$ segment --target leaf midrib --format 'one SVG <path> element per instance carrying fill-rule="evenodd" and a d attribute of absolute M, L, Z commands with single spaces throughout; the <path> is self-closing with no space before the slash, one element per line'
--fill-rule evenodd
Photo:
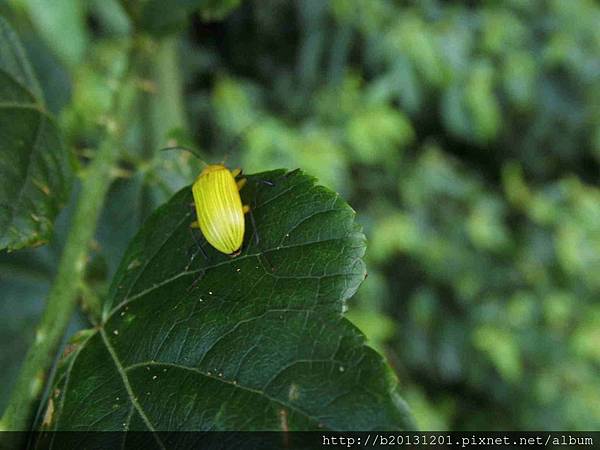
<path fill-rule="evenodd" d="M 140 415 L 145 424 L 159 442 L 159 445 L 163 445 L 158 436 L 154 427 L 135 398 L 133 390 L 131 387 L 127 373 L 130 370 L 137 367 L 151 365 L 172 367 L 197 373 L 207 378 L 213 379 L 241 390 L 265 397 L 271 401 L 296 412 L 308 419 L 317 425 L 320 425 L 319 420 L 302 410 L 281 400 L 271 396 L 264 391 L 249 387 L 213 376 L 194 367 L 188 367 L 174 363 L 150 361 L 139 362 L 126 367 L 121 364 L 117 353 L 110 343 L 104 327 L 112 315 L 126 304 L 129 304 L 141 298 L 151 291 L 171 282 L 180 277 L 223 265 L 231 264 L 231 261 L 223 261 L 211 267 L 206 267 L 200 270 L 181 273 L 164 281 L 160 285 L 156 285 L 120 304 L 112 310 L 103 325 L 95 333 L 100 333 L 103 341 L 112 358 L 118 372 L 121 377 L 126 390 L 131 400 L 133 407 Z M 342 364 L 342 362 L 329 358 L 330 359 L 300 360 L 295 360 L 283 369 L 303 361 L 307 362 L 324 361 Z M 299 244 L 294 246 L 308 245 L 322 242 L 340 240 L 345 238 L 343 237 L 338 238 Z M 265 252 L 277 250 L 271 249 L 258 254 L 246 255 L 240 258 L 258 257 Z M 341 276 L 345 273 L 324 275 L 315 278 L 321 278 L 329 276 Z M 87 339 L 82 345 L 81 350 L 91 339 Z M 282 309 L 281 312 L 289 312 L 289 309 Z M 321 426 L 319 428 L 326 430 L 330 428 Z M 264 313 L 272 312 L 274 310 L 269 310 Z M 281 373 L 281 369 L 277 374 L 277 376 Z"/>
<path fill-rule="evenodd" d="M 271 401 L 298 413 L 315 423 L 318 424 L 319 420 L 305 411 L 268 394 L 262 390 L 253 388 L 218 377 L 203 371 L 195 367 L 189 367 L 174 363 L 151 361 L 143 361 L 126 367 L 123 371 L 127 372 L 138 367 L 152 366 L 159 367 L 170 367 L 182 370 L 194 372 L 207 378 L 218 381 L 243 391 L 249 392 L 253 394 L 267 398 Z M 296 364 L 304 362 L 335 362 L 342 365 L 341 361 L 330 359 L 304 359 L 302 360 L 295 360 L 280 370 L 277 375 L 282 371 Z"/>
<path fill-rule="evenodd" d="M 170 367 L 196 373 L 210 379 L 215 380 L 233 387 L 240 390 L 264 397 L 271 401 L 298 413 L 311 421 L 322 430 L 332 430 L 331 428 L 323 426 L 319 420 L 305 411 L 268 394 L 265 391 L 248 387 L 238 383 L 235 383 L 202 371 L 198 368 L 185 366 L 174 363 L 151 361 L 143 361 L 125 367 L 121 364 L 118 354 L 110 342 L 104 329 L 100 328 L 95 332 L 100 334 L 103 342 L 113 360 L 115 367 L 121 378 L 128 395 L 133 408 L 137 411 L 149 431 L 152 432 L 157 442 L 163 450 L 166 450 L 157 433 L 156 429 L 137 400 L 134 392 L 129 381 L 128 372 L 129 371 L 139 367 L 151 366 L 162 367 Z M 304 362 L 331 362 L 343 364 L 343 362 L 332 359 L 322 359 L 311 359 L 295 360 L 277 372 L 277 376 L 284 370 L 296 364 Z M 76 358 L 91 339 L 92 335 L 82 344 L 70 365 L 66 375 L 68 380 Z"/>
<path fill-rule="evenodd" d="M 105 345 L 113 360 L 117 371 L 121 377 L 123 383 L 132 404 L 142 419 L 149 431 L 151 431 L 158 445 L 164 450 L 166 450 L 166 448 L 156 433 L 156 430 L 139 404 L 135 396 L 129 381 L 127 374 L 119 360 L 115 349 L 112 347 L 104 329 L 100 328 L 98 331 L 100 334 Z"/>

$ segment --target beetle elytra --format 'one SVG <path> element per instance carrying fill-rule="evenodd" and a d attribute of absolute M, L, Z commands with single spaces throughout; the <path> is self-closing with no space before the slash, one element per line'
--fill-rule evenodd
<path fill-rule="evenodd" d="M 192 185 L 192 190 L 197 218 L 191 225 L 200 229 L 203 235 L 210 244 L 219 251 L 228 255 L 235 256 L 239 254 L 244 238 L 245 226 L 244 215 L 250 208 L 242 203 L 239 191 L 244 185 L 247 180 L 243 178 L 236 181 L 241 172 L 240 168 L 232 171 L 220 164 L 212 164 L 205 167 Z"/>

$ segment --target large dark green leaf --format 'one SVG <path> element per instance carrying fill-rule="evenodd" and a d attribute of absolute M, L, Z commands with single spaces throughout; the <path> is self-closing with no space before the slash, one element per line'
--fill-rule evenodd
<path fill-rule="evenodd" d="M 138 25 L 142 29 L 153 34 L 165 34 L 176 30 L 186 23 L 187 17 L 194 12 L 199 12 L 201 16 L 204 20 L 219 20 L 223 18 L 241 3 L 241 0 L 172 0 L 167 2 L 162 0 L 122 0 L 123 5 L 133 19 Z"/>
<path fill-rule="evenodd" d="M 58 212 L 67 200 L 71 177 L 67 153 L 63 146 L 57 128 L 46 112 L 42 103 L 40 90 L 16 36 L 0 16 L 0 249 L 6 248 L 10 250 L 43 243 L 50 236 L 53 222 Z"/>
<path fill-rule="evenodd" d="M 56 263 L 49 257 L 48 246 L 41 248 L 14 253 L 9 255 L 0 253 L 0 290 L 1 294 L 0 302 L 0 362 L 0 410 L 4 409 L 17 374 L 27 349 L 34 339 L 34 329 L 44 305 L 43 300 L 47 293 L 51 275 L 48 262 Z"/>
<path fill-rule="evenodd" d="M 399 429 L 410 427 L 410 421 L 396 390 L 396 379 L 378 354 L 364 344 L 364 336 L 343 317 L 345 302 L 356 290 L 366 275 L 362 258 L 365 248 L 364 236 L 354 221 L 354 211 L 335 193 L 314 184 L 314 179 L 299 172 L 276 171 L 251 176 L 242 192 L 244 201 L 251 205 L 259 239 L 255 239 L 252 217 L 247 219 L 247 232 L 241 256 L 232 258 L 217 252 L 204 243 L 206 257 L 199 255 L 189 226 L 193 218 L 191 189 L 183 189 L 148 219 L 128 250 L 115 277 L 104 309 L 102 325 L 85 336 L 62 363 L 47 417 L 47 428 L 62 430 L 202 430 Z M 275 182 L 274 187 L 260 182 L 266 179 Z"/>

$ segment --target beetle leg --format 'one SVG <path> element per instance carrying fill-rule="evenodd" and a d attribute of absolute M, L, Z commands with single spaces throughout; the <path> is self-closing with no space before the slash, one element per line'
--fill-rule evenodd
<path fill-rule="evenodd" d="M 205 272 L 203 269 L 200 273 L 200 274 L 186 290 L 186 293 L 188 293 L 194 289 L 197 285 L 203 278 L 205 274 Z"/>
<path fill-rule="evenodd" d="M 241 175 L 242 173 L 242 169 L 240 168 L 238 168 L 231 171 L 232 176 L 235 178 Z"/>
<path fill-rule="evenodd" d="M 263 257 L 272 272 L 276 271 L 274 267 L 271 263 L 267 257 L 262 251 L 260 247 L 260 240 L 259 235 L 254 216 L 251 209 L 246 205 L 249 215 L 253 228 L 256 246 L 260 252 L 258 256 L 260 260 L 261 256 Z"/>
<path fill-rule="evenodd" d="M 245 183 L 246 185 L 247 180 L 246 178 L 242 178 L 236 182 L 239 191 L 240 190 L 244 187 Z"/>
<path fill-rule="evenodd" d="M 256 224 L 253 213 L 248 205 L 245 205 L 243 208 L 248 210 L 244 212 L 248 212 L 253 228 L 255 240 L 256 245 L 259 246 L 260 242 L 260 241 Z"/>
<path fill-rule="evenodd" d="M 194 241 L 197 247 L 197 251 L 194 252 L 191 257 L 190 260 L 185 269 L 185 271 L 189 270 L 198 253 L 202 253 L 203 257 L 208 261 L 208 257 L 202 246 L 202 244 L 197 238 L 192 228 L 193 227 L 190 227 L 190 231 L 192 238 Z"/>
<path fill-rule="evenodd" d="M 190 224 L 190 228 L 193 229 L 199 229 L 199 226 L 198 221 L 194 221 Z"/>
<path fill-rule="evenodd" d="M 246 214 L 250 212 L 250 206 L 248 205 L 243 205 L 242 209 L 244 214 Z"/>

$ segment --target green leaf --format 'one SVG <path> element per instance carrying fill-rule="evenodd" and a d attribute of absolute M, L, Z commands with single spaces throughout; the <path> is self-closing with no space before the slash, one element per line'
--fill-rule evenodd
<path fill-rule="evenodd" d="M 0 347 L 0 405 L 0 410 L 4 409 L 25 354 L 34 339 L 35 327 L 44 305 L 43 300 L 47 293 L 51 274 L 48 266 L 49 258 L 48 246 L 32 250 L 26 250 L 8 255 L 0 252 L 0 290 L 2 297 L 0 304 L 0 339 L 2 343 Z"/>
<path fill-rule="evenodd" d="M 193 220 L 191 188 L 184 188 L 151 216 L 131 244 L 114 279 L 104 310 L 102 323 L 61 363 L 45 428 L 61 430 L 312 430 L 401 429 L 412 427 L 405 405 L 397 394 L 395 377 L 380 355 L 365 345 L 363 334 L 342 316 L 346 303 L 366 276 L 363 260 L 366 239 L 354 221 L 354 211 L 335 193 L 314 183 L 314 179 L 296 171 L 286 173 L 281 170 L 250 176 L 241 196 L 254 212 L 248 219 L 242 254 L 233 258 L 217 252 L 204 242 L 205 258 L 199 253 L 189 225 Z M 255 238 L 253 219 L 260 239 Z"/>
<path fill-rule="evenodd" d="M 46 112 L 42 103 L 40 89 L 18 39 L 4 20 L 0 17 L 0 237 L 0 249 L 7 248 L 11 250 L 43 243 L 49 238 L 55 217 L 68 198 L 71 179 L 71 173 L 67 153 L 63 146 L 57 128 Z"/>
<path fill-rule="evenodd" d="M 210 21 L 222 20 L 226 16 L 241 3 L 241 0 L 172 0 L 168 2 L 161 0 L 122 0 L 123 5 L 139 28 L 152 34 L 162 35 L 177 31 L 180 28 L 185 24 L 189 15 L 195 12 L 199 12 L 203 20 Z"/>

